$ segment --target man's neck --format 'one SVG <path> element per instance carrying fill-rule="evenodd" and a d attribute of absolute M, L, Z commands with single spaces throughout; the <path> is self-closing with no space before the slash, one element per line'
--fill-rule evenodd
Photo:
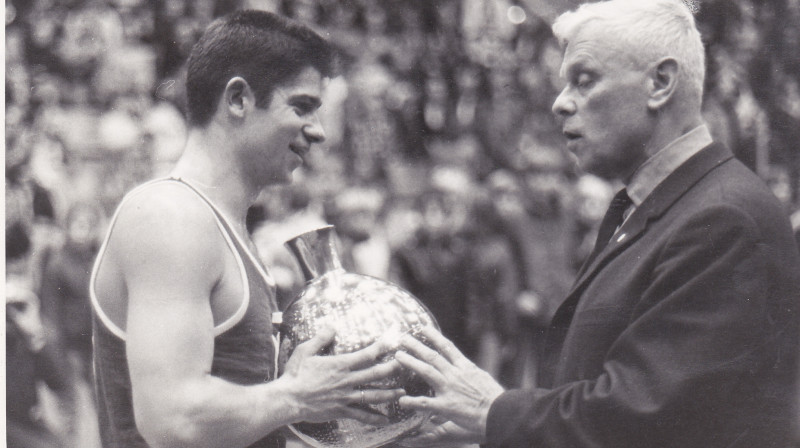
<path fill-rule="evenodd" d="M 652 136 L 647 145 L 647 158 L 651 157 L 672 142 L 694 129 L 703 124 L 701 113 L 695 114 L 672 114 L 672 117 L 664 115 L 655 129 Z"/>
<path fill-rule="evenodd" d="M 657 153 L 682 136 L 694 129 L 704 124 L 701 113 L 699 111 L 695 113 L 684 111 L 664 111 L 659 118 L 648 141 L 645 144 L 645 151 L 643 157 L 636 163 L 632 165 L 630 171 L 620 174 L 619 180 L 627 185 L 636 171 Z"/>
<path fill-rule="evenodd" d="M 634 173 L 626 183 L 629 196 L 635 206 L 639 206 L 654 189 L 676 169 L 695 154 L 708 145 L 713 141 L 707 126 L 702 125 L 690 130 L 668 144 L 654 155 L 647 159 Z"/>
<path fill-rule="evenodd" d="M 247 210 L 255 201 L 261 188 L 248 180 L 236 162 L 234 143 L 219 133 L 212 126 L 206 129 L 195 129 L 190 131 L 184 151 L 170 175 L 184 180 L 202 191 L 237 227 L 244 226 Z"/>

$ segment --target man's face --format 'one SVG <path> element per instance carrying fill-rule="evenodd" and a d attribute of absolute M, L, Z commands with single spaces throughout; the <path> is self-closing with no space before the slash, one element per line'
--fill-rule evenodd
<path fill-rule="evenodd" d="M 94 243 L 96 238 L 95 230 L 97 226 L 97 220 L 93 213 L 87 210 L 88 211 L 81 211 L 74 215 L 68 225 L 67 232 L 68 239 L 73 243 L 81 247 L 91 247 L 92 243 Z"/>
<path fill-rule="evenodd" d="M 647 76 L 643 69 L 637 66 L 620 43 L 614 41 L 613 36 L 596 26 L 589 24 L 579 31 L 573 40 L 569 42 L 565 51 L 561 72 L 567 83 L 553 105 L 552 110 L 562 121 L 562 132 L 568 138 L 567 146 L 577 159 L 579 166 L 585 171 L 609 179 L 626 179 L 646 159 L 645 146 L 653 131 L 653 117 L 647 109 Z"/>
<path fill-rule="evenodd" d="M 301 165 L 312 144 L 324 141 L 325 135 L 317 115 L 317 109 L 321 106 L 322 76 L 314 67 L 307 67 L 295 77 L 275 88 L 269 105 L 265 108 L 255 108 L 249 119 L 245 132 L 245 146 L 243 166 L 257 182 L 265 185 L 291 182 L 293 171 Z"/>

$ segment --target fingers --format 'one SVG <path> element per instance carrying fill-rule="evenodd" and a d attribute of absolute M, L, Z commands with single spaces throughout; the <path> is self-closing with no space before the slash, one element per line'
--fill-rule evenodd
<path fill-rule="evenodd" d="M 395 356 L 395 359 L 404 367 L 408 368 L 416 373 L 432 386 L 435 390 L 439 391 L 445 383 L 446 380 L 441 371 L 427 363 L 420 360 L 402 351 L 398 351 Z"/>
<path fill-rule="evenodd" d="M 430 416 L 429 423 L 434 426 L 438 426 L 443 424 L 449 421 L 449 420 L 445 418 L 435 414 Z"/>
<path fill-rule="evenodd" d="M 349 396 L 351 404 L 364 405 L 374 405 L 381 404 L 393 401 L 405 395 L 405 390 L 397 388 L 399 389 L 370 389 L 354 390 Z"/>
<path fill-rule="evenodd" d="M 367 384 L 382 380 L 388 377 L 397 371 L 400 367 L 400 363 L 395 360 L 388 361 L 378 364 L 366 369 L 355 371 L 350 376 L 346 384 L 350 385 Z"/>
<path fill-rule="evenodd" d="M 355 352 L 338 355 L 340 360 L 349 366 L 351 370 L 357 370 L 375 364 L 377 358 L 383 354 L 395 348 L 396 344 L 392 343 L 385 339 L 381 338 L 364 348 Z"/>
<path fill-rule="evenodd" d="M 342 408 L 340 412 L 341 417 L 346 418 L 351 418 L 359 421 L 365 424 L 379 426 L 390 423 L 390 419 L 384 415 L 374 411 L 370 411 L 350 406 Z"/>
<path fill-rule="evenodd" d="M 445 372 L 451 365 L 451 363 L 436 351 L 430 348 L 412 336 L 408 335 L 401 340 L 401 346 L 406 349 L 420 360 L 433 366 L 441 372 Z"/>
<path fill-rule="evenodd" d="M 406 395 L 399 398 L 399 403 L 402 409 L 419 411 L 423 412 L 427 411 L 431 411 L 435 413 L 447 413 L 448 409 L 440 405 L 436 397 L 420 396 L 410 396 Z"/>
<path fill-rule="evenodd" d="M 300 352 L 301 355 L 308 356 L 313 356 L 320 352 L 323 348 L 333 342 L 335 335 L 335 330 L 330 327 L 323 327 L 313 338 L 297 346 L 294 352 Z"/>
<path fill-rule="evenodd" d="M 438 331 L 431 327 L 423 327 L 420 334 L 429 341 L 439 353 L 453 365 L 457 365 L 461 364 L 465 361 L 469 362 L 468 360 L 451 341 L 446 338 Z M 420 344 L 424 347 L 424 344 Z"/>
<path fill-rule="evenodd" d="M 421 377 L 436 390 L 439 391 L 446 382 L 445 378 L 441 371 L 422 361 L 404 352 L 397 352 L 394 357 L 400 365 L 414 372 Z"/>
<path fill-rule="evenodd" d="M 439 425 L 425 425 L 419 434 L 405 438 L 398 442 L 400 446 L 412 448 L 419 447 L 426 447 L 464 446 L 464 437 L 460 437 L 459 428 L 451 422 L 446 422 Z"/>
<path fill-rule="evenodd" d="M 401 408 L 412 411 L 427 412 L 433 412 L 434 414 L 438 414 L 444 419 L 451 420 L 451 416 L 456 410 L 452 409 L 452 404 L 449 404 L 440 397 L 429 397 L 424 395 L 416 396 L 404 395 L 397 400 Z"/>

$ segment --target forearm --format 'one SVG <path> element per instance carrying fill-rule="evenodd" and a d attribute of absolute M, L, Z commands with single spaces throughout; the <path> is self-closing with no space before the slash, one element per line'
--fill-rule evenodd
<path fill-rule="evenodd" d="M 246 447 L 285 425 L 303 419 L 301 409 L 292 393 L 279 380 L 250 386 L 238 385 L 210 375 L 196 381 L 187 382 L 150 397 L 134 394 L 134 408 L 138 428 L 148 442 L 155 447 Z"/>
<path fill-rule="evenodd" d="M 372 365 L 379 356 L 387 351 L 385 343 L 379 342 L 356 352 L 335 356 L 315 356 L 318 351 L 333 340 L 334 332 L 329 330 L 298 346 L 286 364 L 283 375 L 274 381 L 250 386 L 237 385 L 206 374 L 196 376 L 173 376 L 169 382 L 170 372 L 160 371 L 133 377 L 134 407 L 138 428 L 148 442 L 155 446 L 230 447 L 248 446 L 288 423 L 303 421 L 319 422 L 342 418 L 353 418 L 367 424 L 377 425 L 389 423 L 386 416 L 349 406 L 354 403 L 381 404 L 395 400 L 405 393 L 400 389 L 375 389 L 359 390 L 357 386 L 381 380 L 393 374 L 399 365 L 391 361 Z"/>

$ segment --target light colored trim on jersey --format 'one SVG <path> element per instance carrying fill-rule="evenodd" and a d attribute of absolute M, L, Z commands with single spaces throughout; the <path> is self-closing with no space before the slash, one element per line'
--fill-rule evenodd
<path fill-rule="evenodd" d="M 234 237 L 239 243 L 267 285 L 272 288 L 276 288 L 276 283 L 269 273 L 265 269 L 262 263 L 250 250 L 246 243 L 237 232 L 232 232 Z M 203 194 L 200 190 L 195 188 L 196 192 L 204 198 L 209 204 L 213 204 L 208 197 Z M 179 179 L 183 182 L 194 187 L 191 183 L 185 179 Z M 219 215 L 227 222 L 225 215 L 218 210 Z M 228 222 L 229 226 L 233 229 L 229 222 Z"/>
<path fill-rule="evenodd" d="M 89 290 L 92 307 L 105 327 L 113 334 L 123 341 L 126 340 L 126 333 L 112 321 L 100 306 L 95 289 L 96 276 L 103 258 L 115 224 L 122 207 L 129 197 L 133 195 L 142 189 L 158 181 L 152 181 L 144 184 L 132 191 L 122 199 L 109 223 L 107 233 L 100 247 L 91 272 Z"/>
<path fill-rule="evenodd" d="M 218 336 L 231 328 L 243 318 L 249 306 L 250 297 L 249 282 L 246 269 L 243 261 L 233 242 L 229 233 L 224 226 L 221 220 L 225 219 L 224 215 L 219 210 L 207 196 L 185 179 L 177 177 L 167 179 L 170 180 L 177 180 L 177 182 L 190 190 L 204 200 L 205 203 L 214 213 L 215 220 L 229 247 L 236 260 L 238 266 L 242 277 L 244 297 L 241 305 L 231 317 L 214 328 L 214 337 Z M 228 225 L 235 238 L 239 239 L 229 222 Z M 242 246 L 248 254 L 246 246 Z"/>
<path fill-rule="evenodd" d="M 126 340 L 126 333 L 112 321 L 100 306 L 95 289 L 96 275 L 108 244 L 114 225 L 123 206 L 129 199 L 139 193 L 147 187 L 162 182 L 175 180 L 171 178 L 153 180 L 141 185 L 126 195 L 117 208 L 109 224 L 107 234 L 99 250 L 90 278 L 90 295 L 92 306 L 103 324 L 107 327 L 110 332 L 122 340 Z M 249 283 L 243 261 L 228 233 L 210 203 L 205 202 L 214 215 L 216 223 L 235 259 L 241 275 L 243 290 L 243 298 L 242 303 L 235 313 L 225 321 L 214 327 L 214 337 L 218 336 L 231 328 L 242 319 L 246 312 L 250 299 Z M 196 193 L 191 187 L 180 182 L 175 182 Z M 200 195 L 204 200 L 208 199 Z"/>

